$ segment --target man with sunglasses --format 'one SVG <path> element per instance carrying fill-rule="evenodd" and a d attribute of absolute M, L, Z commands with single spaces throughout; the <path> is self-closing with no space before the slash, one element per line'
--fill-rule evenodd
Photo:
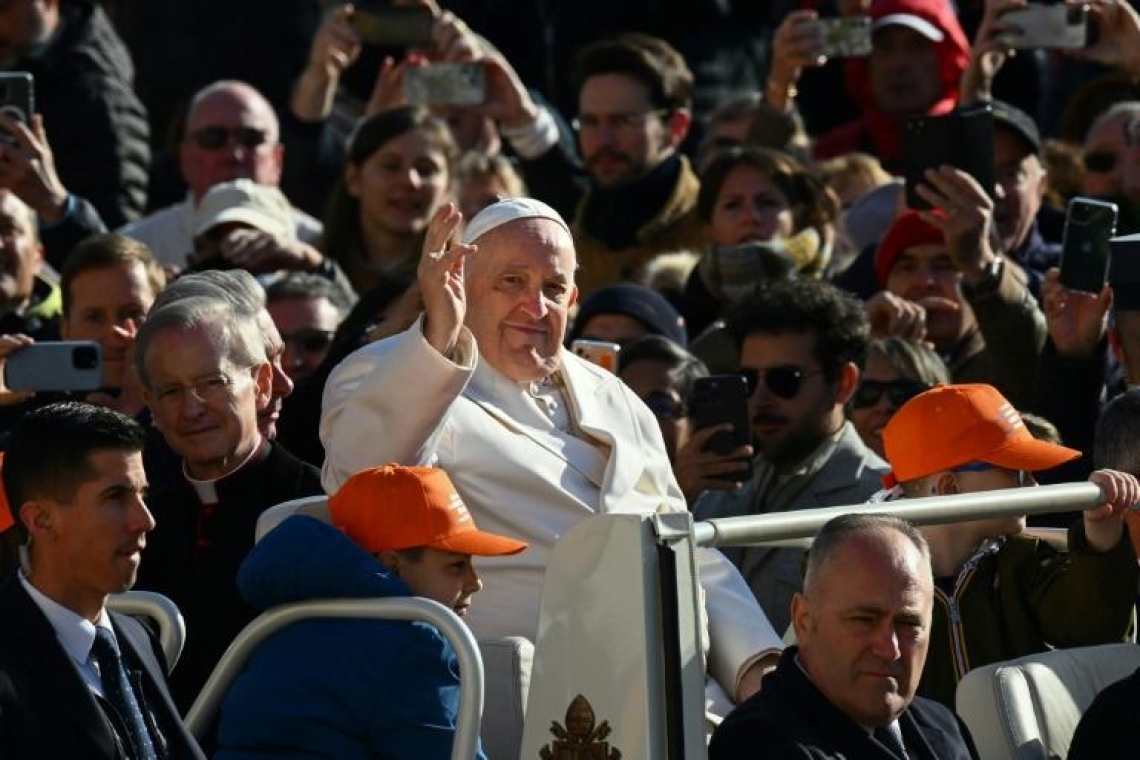
<path fill-rule="evenodd" d="M 1068 530 L 1068 554 L 1059 553 L 1043 541 L 1019 535 L 1025 528 L 1025 517 L 1005 517 L 923 527 L 929 545 L 936 589 L 930 648 L 918 693 L 953 707 L 956 685 L 969 669 L 1054 648 L 1085 646 L 1123 640 L 1129 634 L 1140 573 L 1121 515 L 1140 501 L 1140 485 L 1132 475 L 1112 470 L 1097 470 L 1088 479 L 1102 488 L 1103 503 L 1088 510 Z M 871 501 L 977 492 L 1035 486 L 1033 472 L 1049 469 L 1080 456 L 1078 451 L 1032 437 L 1014 407 L 991 385 L 942 385 L 917 396 L 899 410 L 884 431 L 884 445 L 893 472 L 884 482 L 896 485 Z"/>
<path fill-rule="evenodd" d="M 309 377 L 327 356 L 337 329 L 348 310 L 347 300 L 334 283 L 322 277 L 306 273 L 293 272 L 274 281 L 266 290 L 266 307 L 281 335 L 284 346 L 281 362 L 284 370 L 296 385 Z"/>
<path fill-rule="evenodd" d="M 869 328 L 861 303 L 830 285 L 808 280 L 774 282 L 760 287 L 754 297 L 743 302 L 729 315 L 728 327 L 739 343 L 742 371 L 750 385 L 749 411 L 755 455 L 753 479 L 734 492 L 705 492 L 692 508 L 697 519 L 766 513 L 860 503 L 876 491 L 886 464 L 863 443 L 854 427 L 845 420 L 844 408 L 857 388 L 867 352 Z M 742 547 L 722 550 L 738 567 L 778 631 L 789 625 L 791 597 L 801 589 L 803 550 L 789 548 Z"/>
<path fill-rule="evenodd" d="M 1126 155 L 1131 142 L 1128 126 L 1140 117 L 1140 101 L 1131 100 L 1116 103 L 1098 116 L 1089 127 L 1082 145 L 1084 172 L 1081 187 L 1081 195 L 1104 199 L 1120 200 L 1123 193 L 1123 177 Z"/>
<path fill-rule="evenodd" d="M 190 192 L 185 200 L 127 225 L 118 231 L 146 243 L 163 266 L 184 267 L 188 255 L 194 250 L 194 226 L 195 208 L 214 185 L 244 178 L 269 187 L 279 187 L 284 156 L 283 148 L 279 141 L 279 124 L 273 108 L 257 90 L 245 83 L 223 80 L 212 84 L 197 93 L 191 101 L 179 150 L 179 167 Z M 295 208 L 291 208 L 297 240 L 310 244 L 321 234 L 320 222 Z"/>

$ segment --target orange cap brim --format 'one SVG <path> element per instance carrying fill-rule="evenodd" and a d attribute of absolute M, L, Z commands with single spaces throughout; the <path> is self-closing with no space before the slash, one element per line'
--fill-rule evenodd
<path fill-rule="evenodd" d="M 427 545 L 432 548 L 476 556 L 502 556 L 518 554 L 528 547 L 527 543 L 499 535 L 478 530 L 472 530 L 452 535 L 437 542 L 433 542 Z"/>
<path fill-rule="evenodd" d="M 1023 470 L 1032 472 L 1047 470 L 1078 458 L 1082 455 L 1080 451 L 1046 441 L 1027 437 L 1012 442 L 1007 445 L 977 457 L 979 461 L 1012 470 Z"/>

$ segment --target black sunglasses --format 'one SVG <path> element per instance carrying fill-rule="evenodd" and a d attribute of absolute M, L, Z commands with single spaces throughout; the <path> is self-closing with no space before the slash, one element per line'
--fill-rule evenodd
<path fill-rule="evenodd" d="M 792 366 L 778 366 L 765 369 L 742 368 L 740 372 L 748 387 L 749 395 L 757 390 L 760 373 L 763 373 L 764 383 L 767 388 L 773 395 L 786 400 L 794 398 L 798 395 L 806 379 L 817 374 L 822 374 L 822 370 L 808 371 Z"/>
<path fill-rule="evenodd" d="M 643 397 L 643 401 L 658 420 L 676 420 L 684 418 L 687 411 L 685 405 L 673 395 L 665 391 L 655 390 L 648 393 Z"/>
<path fill-rule="evenodd" d="M 302 328 L 290 334 L 282 334 L 282 339 L 284 343 L 293 345 L 303 353 L 315 354 L 325 351 L 330 347 L 334 337 L 334 332 L 310 328 Z"/>
<path fill-rule="evenodd" d="M 861 382 L 852 398 L 851 404 L 853 408 L 859 409 L 872 407 L 878 404 L 885 394 L 892 406 L 898 408 L 915 396 L 929 389 L 928 385 L 908 379 L 903 379 L 892 381 L 865 380 Z"/>
<path fill-rule="evenodd" d="M 1091 173 L 1100 174 L 1111 172 L 1115 168 L 1117 161 L 1117 156 L 1109 151 L 1095 151 L 1087 153 L 1083 156 L 1083 163 L 1086 170 Z"/>
<path fill-rule="evenodd" d="M 267 142 L 267 134 L 265 130 L 249 127 L 239 127 L 232 129 L 222 126 L 207 126 L 191 134 L 189 139 L 200 148 L 207 150 L 218 150 L 226 146 L 231 136 L 239 145 L 251 149 L 256 148 Z"/>

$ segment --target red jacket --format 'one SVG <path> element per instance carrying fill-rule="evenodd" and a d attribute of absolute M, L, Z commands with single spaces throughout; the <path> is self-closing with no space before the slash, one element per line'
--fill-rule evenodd
<path fill-rule="evenodd" d="M 856 121 L 840 126 L 819 138 L 815 143 L 814 152 L 817 158 L 828 158 L 854 151 L 871 152 L 887 165 L 896 162 L 901 156 L 902 119 L 881 113 L 874 102 L 869 81 L 867 58 L 851 58 L 846 63 L 846 76 L 849 92 L 862 108 L 863 116 Z M 904 13 L 918 16 L 944 32 L 944 39 L 936 46 L 940 64 L 941 98 L 929 109 L 928 114 L 940 114 L 952 110 L 957 102 L 960 80 L 969 60 L 969 44 L 949 0 L 875 0 L 869 13 L 873 21 L 891 14 Z"/>

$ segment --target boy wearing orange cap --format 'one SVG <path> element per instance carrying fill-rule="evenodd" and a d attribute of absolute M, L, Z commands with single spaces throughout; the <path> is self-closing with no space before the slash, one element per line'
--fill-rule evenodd
<path fill-rule="evenodd" d="M 218 730 L 219 760 L 270 750 L 334 757 L 445 757 L 450 754 L 458 705 L 459 672 L 454 652 L 435 627 L 392 620 L 314 620 L 288 627 L 262 643 L 224 701 Z M 433 468 L 390 465 L 358 472 L 328 499 L 333 526 L 306 516 L 292 516 L 264 537 L 249 554 L 238 575 L 238 587 L 247 602 L 258 609 L 311 599 L 424 596 L 463 615 L 481 584 L 470 557 L 517 554 L 527 547 L 523 542 L 479 530 L 445 472 Z"/>
<path fill-rule="evenodd" d="M 1068 554 L 1060 554 L 1041 541 L 1017 535 L 1026 527 L 1024 517 L 996 518 L 925 527 L 936 584 L 930 648 L 918 693 L 953 707 L 955 687 L 966 672 L 978 666 L 1060 647 L 1075 647 L 1123 640 L 1129 632 L 1139 573 L 1121 516 L 1140 499 L 1140 485 L 1133 476 L 1112 470 L 1098 470 L 1088 479 L 1102 488 L 1104 503 L 1087 511 L 1068 531 Z M 1032 472 L 1049 469 L 1079 456 L 1081 452 L 1031 437 L 1016 409 L 990 385 L 943 385 L 916 396 L 900 408 L 883 432 L 884 447 L 897 487 L 878 500 L 986 491 L 1037 485 Z"/>

